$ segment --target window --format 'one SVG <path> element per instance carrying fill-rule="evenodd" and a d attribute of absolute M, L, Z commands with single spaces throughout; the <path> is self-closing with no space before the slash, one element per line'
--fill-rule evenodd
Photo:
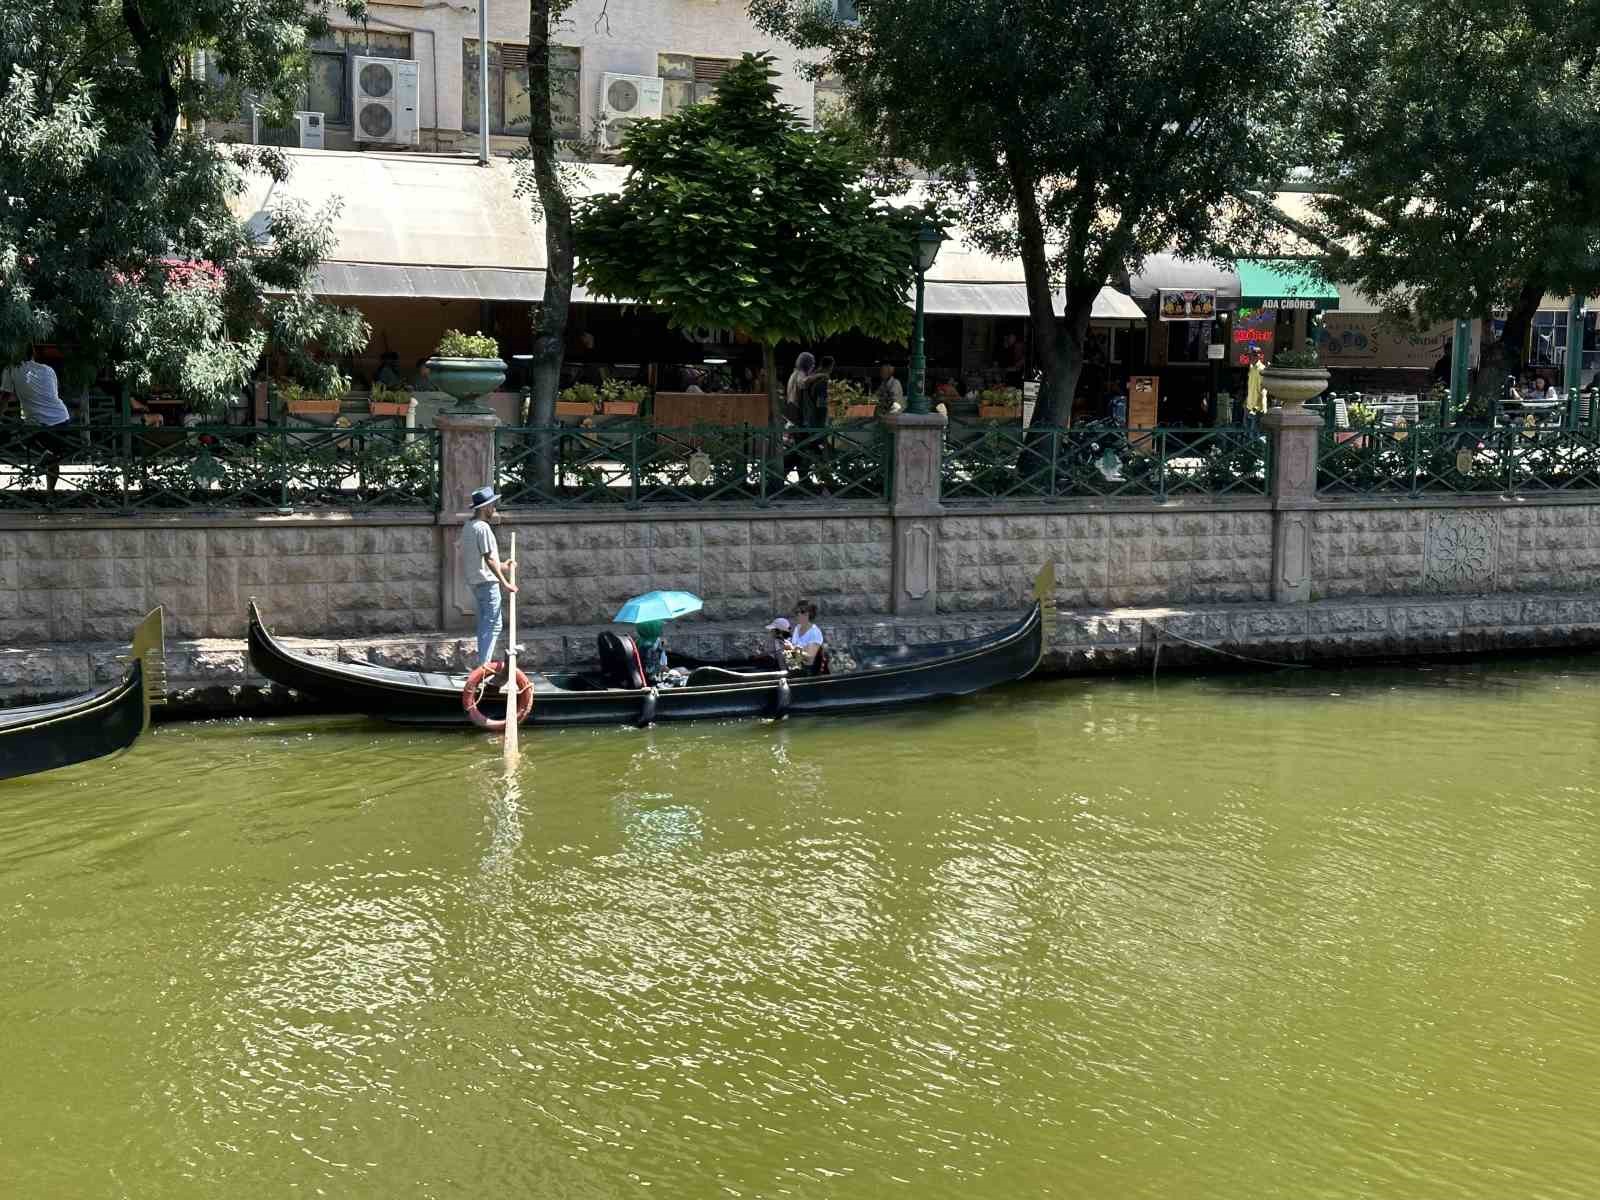
<path fill-rule="evenodd" d="M 850 24 L 859 24 L 859 18 L 855 0 L 835 0 L 832 5 L 835 17 L 840 22 Z"/>
<path fill-rule="evenodd" d="M 353 55 L 385 58 L 408 59 L 412 57 L 410 34 L 335 29 L 311 42 L 309 48 L 308 84 L 300 107 L 306 111 L 323 112 L 327 124 L 349 125 L 351 118 L 352 87 L 349 72 L 349 58 Z"/>
<path fill-rule="evenodd" d="M 731 60 L 697 57 L 689 55 L 663 53 L 658 55 L 658 75 L 666 81 L 663 88 L 663 116 L 670 115 L 684 107 L 702 102 L 710 97 L 719 81 L 732 64 Z"/>
<path fill-rule="evenodd" d="M 489 43 L 489 126 L 492 134 L 527 136 L 531 125 L 531 106 L 526 45 Z M 552 118 L 557 138 L 570 140 L 580 137 L 580 104 L 579 99 L 581 56 L 579 49 L 550 45 Z M 463 129 L 472 133 L 479 130 L 480 99 L 479 84 L 479 42 L 475 39 L 463 39 Z"/>
<path fill-rule="evenodd" d="M 831 117 L 843 115 L 847 110 L 848 106 L 842 80 L 837 76 L 828 75 L 818 78 L 814 84 L 814 125 L 819 127 Z"/>
<path fill-rule="evenodd" d="M 1207 361 L 1211 325 L 1210 321 L 1167 321 L 1168 337 L 1168 362 L 1175 364 Z"/>

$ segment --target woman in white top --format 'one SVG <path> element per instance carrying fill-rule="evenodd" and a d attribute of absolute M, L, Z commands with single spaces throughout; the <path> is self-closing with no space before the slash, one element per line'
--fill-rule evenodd
<path fill-rule="evenodd" d="M 812 667 L 824 643 L 823 633 L 814 623 L 817 612 L 815 604 L 809 601 L 802 600 L 795 606 L 795 623 L 790 638 L 790 645 L 800 652 L 803 661 L 807 668 Z"/>

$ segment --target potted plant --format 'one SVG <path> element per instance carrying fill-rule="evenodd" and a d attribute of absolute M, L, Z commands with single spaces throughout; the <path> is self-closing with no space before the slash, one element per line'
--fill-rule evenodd
<path fill-rule="evenodd" d="M 1322 367 L 1314 341 L 1308 338 L 1304 350 L 1289 350 L 1276 352 L 1263 372 L 1262 381 L 1265 390 L 1286 409 L 1299 409 L 1307 401 L 1322 393 L 1329 386 L 1330 378 L 1328 371 Z"/>
<path fill-rule="evenodd" d="M 600 392 L 591 384 L 576 384 L 563 390 L 558 394 L 556 406 L 556 416 L 558 420 L 567 419 L 581 420 L 594 415 L 598 409 L 600 401 Z"/>
<path fill-rule="evenodd" d="M 619 380 L 607 379 L 601 385 L 599 391 L 602 413 L 612 416 L 638 416 L 648 392 L 644 385 L 625 383 Z"/>
<path fill-rule="evenodd" d="M 1350 427 L 1348 431 L 1335 432 L 1335 442 L 1340 444 L 1354 440 L 1358 446 L 1364 447 L 1368 444 L 1366 435 L 1376 425 L 1378 417 L 1376 409 L 1360 401 L 1353 401 L 1347 407 L 1347 416 Z"/>
<path fill-rule="evenodd" d="M 829 416 L 834 423 L 870 418 L 877 416 L 876 405 L 866 391 L 849 380 L 835 379 L 829 381 L 828 398 Z"/>
<path fill-rule="evenodd" d="M 415 402 L 408 391 L 403 388 L 392 388 L 380 383 L 374 383 L 370 393 L 369 406 L 369 414 L 376 417 L 405 417 L 409 415 Z"/>
<path fill-rule="evenodd" d="M 339 414 L 344 396 L 349 391 L 350 381 L 341 375 L 335 375 L 331 384 L 324 391 L 316 391 L 288 382 L 280 386 L 279 393 L 286 413 L 291 416 L 313 419 L 320 424 L 330 423 Z"/>
<path fill-rule="evenodd" d="M 979 396 L 979 419 L 1003 421 L 1020 420 L 1023 406 L 1023 394 L 1019 389 L 1007 387 L 1000 387 L 983 390 Z"/>
<path fill-rule="evenodd" d="M 457 399 L 456 412 L 480 413 L 490 411 L 471 402 L 478 397 L 496 390 L 505 379 L 508 366 L 500 359 L 498 344 L 492 336 L 484 334 L 468 334 L 452 329 L 444 333 L 433 357 L 428 362 L 430 378 L 441 390 Z"/>

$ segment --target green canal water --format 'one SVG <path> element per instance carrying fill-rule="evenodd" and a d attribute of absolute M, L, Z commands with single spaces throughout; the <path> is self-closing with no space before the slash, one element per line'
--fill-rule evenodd
<path fill-rule="evenodd" d="M 33 1197 L 1139 1197 L 1590 1197 L 1600 1157 L 1600 661 L 1583 659 L 1386 671 L 1044 684 L 876 719 L 530 733 L 520 776 L 508 783 L 490 740 L 323 718 L 161 727 L 121 760 L 0 785 L 0 1196 Z"/>

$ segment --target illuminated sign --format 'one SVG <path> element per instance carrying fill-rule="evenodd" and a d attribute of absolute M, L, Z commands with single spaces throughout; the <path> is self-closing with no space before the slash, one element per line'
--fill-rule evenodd
<path fill-rule="evenodd" d="M 1187 321 L 1212 320 L 1217 314 L 1215 289 L 1159 289 L 1159 320 L 1164 321 Z"/>

